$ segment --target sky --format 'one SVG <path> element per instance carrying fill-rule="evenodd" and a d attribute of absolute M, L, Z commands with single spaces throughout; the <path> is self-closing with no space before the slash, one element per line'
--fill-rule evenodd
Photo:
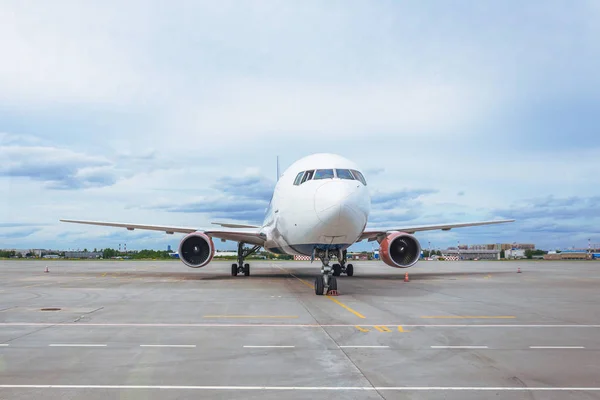
<path fill-rule="evenodd" d="M 92 249 L 127 244 L 128 249 L 177 247 L 180 237 L 158 233 L 60 223 L 59 218 L 84 219 L 211 228 L 211 222 L 260 223 L 275 183 L 277 155 L 283 169 L 301 157 L 318 152 L 334 152 L 353 160 L 363 169 L 372 197 L 371 227 L 398 228 L 423 224 L 514 218 L 517 223 L 416 234 L 423 247 L 443 248 L 458 244 L 525 242 L 544 249 L 583 248 L 600 241 L 600 45 L 600 1 L 306 1 L 298 2 L 262 1 L 17 1 L 5 0 L 0 9 L 0 248 Z M 234 249 L 234 242 L 217 243 L 219 249 Z M 359 243 L 352 250 L 370 250 L 372 244 Z"/>

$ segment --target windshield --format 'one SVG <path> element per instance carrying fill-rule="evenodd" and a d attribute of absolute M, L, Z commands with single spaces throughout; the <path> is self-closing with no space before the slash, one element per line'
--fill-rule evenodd
<path fill-rule="evenodd" d="M 315 173 L 314 179 L 316 180 L 319 179 L 330 179 L 334 178 L 334 176 L 333 169 L 320 169 L 322 170 L 317 170 Z"/>
<path fill-rule="evenodd" d="M 342 179 L 353 180 L 355 179 L 350 170 L 346 169 L 336 169 L 336 173 L 338 178 Z"/>
<path fill-rule="evenodd" d="M 361 172 L 355 170 L 351 170 L 351 171 L 357 180 L 358 180 L 366 186 L 367 184 L 365 179 Z"/>

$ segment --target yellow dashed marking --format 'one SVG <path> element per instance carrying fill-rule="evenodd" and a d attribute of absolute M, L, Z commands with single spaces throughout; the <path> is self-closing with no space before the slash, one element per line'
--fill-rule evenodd
<path fill-rule="evenodd" d="M 399 332 L 406 333 L 406 332 L 410 332 L 412 331 L 404 330 L 403 326 L 398 326 L 397 328 Z"/>
<path fill-rule="evenodd" d="M 358 326 L 355 326 L 356 329 L 362 332 L 370 332 L 370 330 L 357 325 Z"/>
<path fill-rule="evenodd" d="M 391 330 L 386 326 L 374 326 L 374 328 L 380 332 L 391 332 Z"/>

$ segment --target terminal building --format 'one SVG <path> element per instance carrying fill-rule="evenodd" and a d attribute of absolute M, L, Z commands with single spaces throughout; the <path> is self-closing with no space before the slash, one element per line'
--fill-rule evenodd
<path fill-rule="evenodd" d="M 495 244 L 479 244 L 468 246 L 468 249 L 473 250 L 514 250 L 512 249 L 521 250 L 535 250 L 535 244 L 525 243 L 497 243 Z"/>
<path fill-rule="evenodd" d="M 93 259 L 100 258 L 104 255 L 103 254 L 102 252 L 98 252 L 72 251 L 65 251 L 65 258 L 82 259 Z"/>
<path fill-rule="evenodd" d="M 449 260 L 500 260 L 500 250 L 491 250 L 483 249 L 479 250 L 469 249 L 449 249 L 445 250 L 442 250 L 442 255 L 444 259 Z"/>
<path fill-rule="evenodd" d="M 546 260 L 577 260 L 600 259 L 600 253 L 594 253 L 587 251 L 583 249 L 577 250 L 564 250 L 559 253 L 555 252 L 551 252 L 542 256 Z"/>

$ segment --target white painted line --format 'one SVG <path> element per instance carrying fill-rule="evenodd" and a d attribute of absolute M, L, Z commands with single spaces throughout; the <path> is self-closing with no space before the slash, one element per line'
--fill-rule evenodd
<path fill-rule="evenodd" d="M 343 348 L 389 348 L 389 346 L 370 345 L 341 345 L 338 347 Z"/>
<path fill-rule="evenodd" d="M 325 390 L 330 391 L 523 391 L 527 392 L 534 391 L 600 391 L 600 387 L 400 387 L 384 386 L 380 387 L 366 386 L 363 387 L 359 386 L 322 387 L 296 386 L 165 386 L 133 385 L 35 385 L 0 385 L 0 388 L 23 389 L 38 389 L 42 388 L 51 389 L 114 389 L 121 390 L 125 389 L 172 390 L 198 390 L 231 391 L 235 390 L 262 391 L 321 391 Z"/>
<path fill-rule="evenodd" d="M 10 345 L 8 344 L 0 344 L 0 347 L 7 347 Z"/>
<path fill-rule="evenodd" d="M 291 345 L 245 345 L 242 347 L 247 348 L 295 348 L 295 346 Z"/>
<path fill-rule="evenodd" d="M 194 348 L 197 346 L 195 345 L 178 345 L 158 344 L 146 344 L 148 345 L 141 344 L 140 347 L 155 347 L 164 348 L 162 347 L 171 348 Z"/>
<path fill-rule="evenodd" d="M 488 349 L 488 346 L 429 346 L 433 349 Z"/>
<path fill-rule="evenodd" d="M 47 346 L 52 347 L 105 347 L 108 345 L 106 344 L 50 344 Z"/>
<path fill-rule="evenodd" d="M 530 349 L 585 349 L 585 347 L 583 346 L 529 346 Z"/>
<path fill-rule="evenodd" d="M 305 327 L 310 328 L 333 327 L 349 327 L 354 328 L 356 324 L 285 324 L 237 323 L 37 323 L 17 322 L 15 323 L 0 323 L 0 327 L 25 326 L 49 326 L 72 327 L 146 327 L 150 328 L 157 327 L 197 327 L 199 328 L 218 327 L 269 328 L 277 327 L 286 328 L 294 328 Z M 389 326 L 397 326 L 421 328 L 600 328 L 600 324 L 564 324 L 560 325 L 552 324 L 448 324 L 409 324 L 396 322 L 394 323 L 361 324 L 362 327 Z"/>

